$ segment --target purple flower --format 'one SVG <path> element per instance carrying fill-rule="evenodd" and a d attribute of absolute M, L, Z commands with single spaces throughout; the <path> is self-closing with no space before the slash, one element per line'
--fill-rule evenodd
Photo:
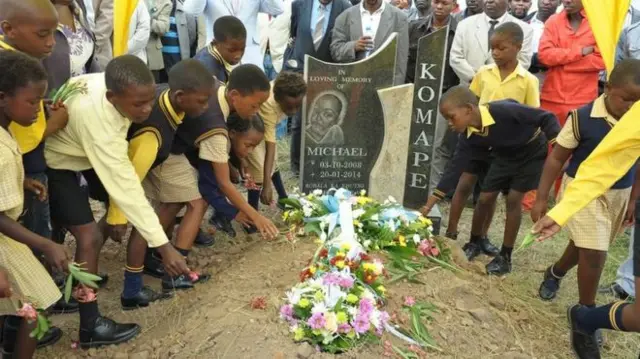
<path fill-rule="evenodd" d="M 351 328 L 351 326 L 349 324 L 345 323 L 338 325 L 338 333 L 346 333 L 350 332 Z"/>
<path fill-rule="evenodd" d="M 289 321 L 293 319 L 293 306 L 289 304 L 285 305 L 283 305 L 280 309 L 280 316 L 281 318 Z"/>
<path fill-rule="evenodd" d="M 387 324 L 390 319 L 390 315 L 385 311 L 381 311 L 380 314 L 380 320 L 381 326 L 379 327 L 383 328 L 385 324 Z"/>
<path fill-rule="evenodd" d="M 360 334 L 366 333 L 369 329 L 370 327 L 370 323 L 369 318 L 361 315 L 358 315 L 352 325 L 357 333 Z"/>
<path fill-rule="evenodd" d="M 321 329 L 325 327 L 326 321 L 323 313 L 314 313 L 309 319 L 307 323 L 312 329 Z"/>
<path fill-rule="evenodd" d="M 338 283 L 340 287 L 347 288 L 352 288 L 354 284 L 354 280 L 352 277 L 348 276 L 343 276 L 342 278 L 341 276 L 339 283 Z"/>
<path fill-rule="evenodd" d="M 359 315 L 363 316 L 368 319 L 370 315 L 374 309 L 374 305 L 373 304 L 369 299 L 364 298 L 360 300 L 359 307 Z"/>

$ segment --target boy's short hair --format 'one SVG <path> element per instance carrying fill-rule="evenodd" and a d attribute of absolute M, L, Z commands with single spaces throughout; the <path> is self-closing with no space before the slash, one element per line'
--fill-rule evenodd
<path fill-rule="evenodd" d="M 285 96 L 295 98 L 305 95 L 307 90 L 307 86 L 302 75 L 298 73 L 290 71 L 284 71 L 279 73 L 274 82 L 273 89 L 275 99 L 278 100 L 284 98 Z"/>
<path fill-rule="evenodd" d="M 615 65 L 615 66 L 611 73 L 608 81 L 610 85 L 615 86 L 622 86 L 627 84 L 640 85 L 640 59 L 625 59 Z"/>
<path fill-rule="evenodd" d="M 253 64 L 244 64 L 237 67 L 230 73 L 227 84 L 227 91 L 235 90 L 244 96 L 249 96 L 256 92 L 270 92 L 270 83 L 263 70 Z"/>
<path fill-rule="evenodd" d="M 33 57 L 17 51 L 8 51 L 0 50 L 0 67 L 3 73 L 0 77 L 0 92 L 12 95 L 19 89 L 27 86 L 33 82 L 47 81 L 47 74 L 41 63 Z"/>
<path fill-rule="evenodd" d="M 466 86 L 462 85 L 458 85 L 453 87 L 443 94 L 441 98 L 440 103 L 449 103 L 456 107 L 461 107 L 467 105 L 479 106 L 479 100 L 477 96 Z"/>
<path fill-rule="evenodd" d="M 134 85 L 138 86 L 143 85 L 152 85 L 155 83 L 154 78 L 151 72 L 143 61 L 134 55 L 122 55 L 111 60 L 107 65 L 105 71 L 105 80 L 106 88 L 114 93 L 121 94 L 125 91 L 128 86 Z"/>
<path fill-rule="evenodd" d="M 194 91 L 206 88 L 212 88 L 214 85 L 214 78 L 206 67 L 200 62 L 194 59 L 185 59 L 174 65 L 170 70 L 168 74 L 168 81 L 169 87 L 172 91 L 181 90 L 187 92 Z"/>
<path fill-rule="evenodd" d="M 244 25 L 241 20 L 236 17 L 232 16 L 222 16 L 215 21 L 213 31 L 215 40 L 220 42 L 224 42 L 230 39 L 239 39 L 243 40 L 246 39 L 247 35 L 246 29 Z"/>
<path fill-rule="evenodd" d="M 495 28 L 494 35 L 499 34 L 504 35 L 511 39 L 512 43 L 522 46 L 524 39 L 524 33 L 521 27 L 517 24 L 513 22 L 507 22 L 502 24 Z"/>

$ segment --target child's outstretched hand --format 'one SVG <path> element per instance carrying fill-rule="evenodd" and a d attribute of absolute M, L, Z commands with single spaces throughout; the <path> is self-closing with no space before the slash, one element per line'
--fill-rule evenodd
<path fill-rule="evenodd" d="M 253 225 L 253 223 L 247 215 L 242 212 L 238 212 L 238 213 L 234 219 L 239 223 L 245 227 L 249 227 Z"/>
<path fill-rule="evenodd" d="M 537 234 L 537 240 L 542 241 L 551 238 L 561 230 L 561 226 L 556 223 L 550 216 L 545 216 L 535 223 L 532 229 L 532 233 Z"/>
<path fill-rule="evenodd" d="M 40 182 L 34 179 L 29 178 L 25 178 L 23 185 L 24 185 L 24 189 L 28 190 L 33 193 L 37 195 L 38 200 L 42 201 L 41 202 L 46 200 L 48 194 L 46 186 Z"/>
<path fill-rule="evenodd" d="M 279 231 L 272 221 L 261 215 L 259 215 L 257 219 L 254 223 L 256 227 L 261 234 L 264 239 L 270 240 L 275 239 L 279 235 Z"/>
<path fill-rule="evenodd" d="M 48 127 L 53 126 L 54 131 L 50 131 L 53 133 L 66 127 L 68 120 L 68 112 L 66 106 L 61 102 L 57 102 L 59 103 L 54 103 L 49 106 L 49 117 L 47 121 Z"/>

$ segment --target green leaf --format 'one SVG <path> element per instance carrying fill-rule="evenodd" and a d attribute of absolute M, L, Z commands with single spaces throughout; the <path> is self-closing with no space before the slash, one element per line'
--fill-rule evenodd
<path fill-rule="evenodd" d="M 533 233 L 528 233 L 523 240 L 520 245 L 514 252 L 515 253 L 516 253 L 531 246 L 535 243 L 535 240 L 537 235 Z"/>
<path fill-rule="evenodd" d="M 68 303 L 71 297 L 72 292 L 73 280 L 73 276 L 70 274 L 69 274 L 66 281 L 65 287 L 65 291 L 64 295 L 65 301 L 66 302 Z"/>
<path fill-rule="evenodd" d="M 293 198 L 286 198 L 279 200 L 279 203 L 284 206 L 286 207 L 290 207 L 297 210 L 301 210 L 302 208 L 302 206 L 298 200 Z"/>

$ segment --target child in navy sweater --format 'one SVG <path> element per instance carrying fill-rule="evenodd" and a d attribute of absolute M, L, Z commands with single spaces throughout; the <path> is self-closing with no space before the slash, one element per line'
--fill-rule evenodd
<path fill-rule="evenodd" d="M 508 189 L 507 200 L 507 213 L 503 243 L 501 251 L 487 266 L 487 274 L 502 275 L 511 272 L 511 253 L 519 230 L 522 214 L 521 202 L 525 193 L 537 188 L 541 172 L 547 153 L 547 142 L 554 143 L 560 128 L 557 120 L 553 114 L 539 109 L 520 104 L 513 100 L 506 100 L 490 102 L 485 105 L 479 105 L 479 101 L 475 94 L 466 87 L 458 86 L 445 93 L 440 103 L 440 111 L 455 131 L 463 134 L 458 143 L 458 147 L 467 147 L 471 155 L 465 166 L 464 172 L 471 173 L 478 170 L 477 162 L 486 160 L 486 156 L 493 157 L 490 166 L 481 186 L 482 190 L 473 218 L 470 242 L 464 246 L 465 253 L 470 260 L 482 253 L 482 228 L 491 212 L 491 207 L 502 190 Z"/>

